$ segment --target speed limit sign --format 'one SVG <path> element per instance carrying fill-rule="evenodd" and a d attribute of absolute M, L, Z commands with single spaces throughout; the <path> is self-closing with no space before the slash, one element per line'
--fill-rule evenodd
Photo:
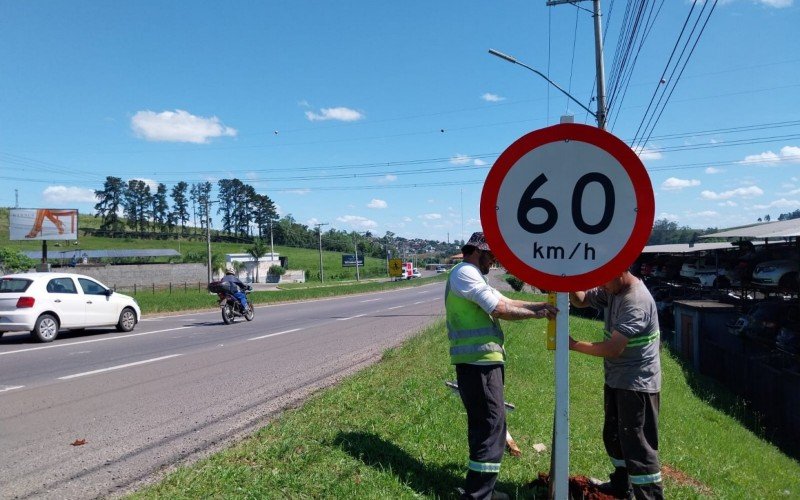
<path fill-rule="evenodd" d="M 623 271 L 635 261 L 649 238 L 654 218 L 654 199 L 650 179 L 639 157 L 620 139 L 601 129 L 581 124 L 560 124 L 529 133 L 516 141 L 503 152 L 490 170 L 482 191 L 480 212 L 482 225 L 489 244 L 499 261 L 513 274 L 530 284 L 550 291 L 571 291 L 588 289 L 606 282 Z"/>

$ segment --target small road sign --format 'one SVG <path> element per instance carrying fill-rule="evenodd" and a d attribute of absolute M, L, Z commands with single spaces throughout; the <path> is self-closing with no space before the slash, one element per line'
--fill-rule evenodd
<path fill-rule="evenodd" d="M 601 129 L 581 124 L 560 124 L 529 133 L 516 141 L 502 153 L 489 172 L 481 197 L 481 221 L 489 244 L 501 263 L 514 275 L 538 288 L 554 291 L 584 290 L 605 283 L 631 265 L 639 255 L 651 233 L 654 215 L 654 200 L 651 182 L 644 166 L 636 154 L 623 141 Z"/>

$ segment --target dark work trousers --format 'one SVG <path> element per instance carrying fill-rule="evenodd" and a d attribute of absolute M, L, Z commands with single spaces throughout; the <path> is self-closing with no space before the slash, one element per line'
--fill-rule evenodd
<path fill-rule="evenodd" d="M 613 459 L 624 460 L 624 468 L 617 467 L 617 482 L 622 471 L 623 482 L 631 485 L 636 499 L 663 499 L 663 492 L 658 454 L 658 419 L 660 403 L 660 393 L 648 393 L 629 390 L 617 389 L 604 385 L 604 407 L 605 417 L 603 433 L 603 439 L 607 453 Z M 624 477 L 624 470 L 627 469 L 627 477 Z"/>
<path fill-rule="evenodd" d="M 503 385 L 504 381 L 504 365 L 480 365 L 456 364 L 456 372 L 460 395 L 467 413 L 469 456 L 469 467 L 466 478 L 463 498 L 476 499 L 490 499 L 498 476 L 501 461 L 505 450 L 506 434 L 506 422 Z"/>

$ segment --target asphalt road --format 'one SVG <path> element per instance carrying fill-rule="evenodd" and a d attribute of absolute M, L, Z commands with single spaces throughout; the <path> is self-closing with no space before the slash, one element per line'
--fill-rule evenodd
<path fill-rule="evenodd" d="M 218 310 L 142 319 L 134 331 L 126 334 L 107 329 L 63 334 L 52 344 L 36 344 L 28 335 L 7 333 L 0 340 L 0 498 L 88 498 L 116 496 L 151 482 L 176 466 L 192 462 L 222 448 L 260 428 L 282 410 L 299 404 L 310 394 L 380 359 L 383 350 L 397 345 L 443 315 L 444 282 L 419 287 L 315 301 L 257 307 L 254 321 L 224 325 Z M 85 444 L 73 445 L 77 440 L 85 440 Z"/>

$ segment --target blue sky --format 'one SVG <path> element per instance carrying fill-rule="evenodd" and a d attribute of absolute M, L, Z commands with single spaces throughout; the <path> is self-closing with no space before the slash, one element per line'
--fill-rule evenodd
<path fill-rule="evenodd" d="M 0 3 L 0 205 L 27 207 L 68 207 L 92 214 L 92 195 L 108 175 L 174 184 L 237 177 L 273 199 L 280 211 L 305 224 L 328 223 L 331 228 L 443 240 L 465 239 L 478 228 L 481 187 L 494 160 L 512 142 L 529 131 L 557 123 L 561 114 L 572 113 L 578 123 L 593 123 L 591 117 L 534 73 L 487 54 L 492 47 L 536 68 L 590 107 L 595 75 L 592 18 L 588 12 L 567 4 L 547 8 L 545 0 L 484 2 L 458 0 L 389 2 L 232 1 L 228 2 L 98 1 L 73 2 L 31 0 Z M 655 89 L 675 87 L 641 152 L 655 191 L 656 216 L 696 228 L 736 226 L 800 208 L 800 15 L 795 0 L 719 0 L 680 79 L 676 73 L 659 82 L 693 3 L 687 0 L 652 1 L 661 8 L 636 56 L 626 87 L 619 86 L 608 129 L 627 143 L 635 137 Z M 614 63 L 627 2 L 603 0 L 606 75 L 623 74 Z M 703 4 L 694 4 L 695 19 Z"/>

